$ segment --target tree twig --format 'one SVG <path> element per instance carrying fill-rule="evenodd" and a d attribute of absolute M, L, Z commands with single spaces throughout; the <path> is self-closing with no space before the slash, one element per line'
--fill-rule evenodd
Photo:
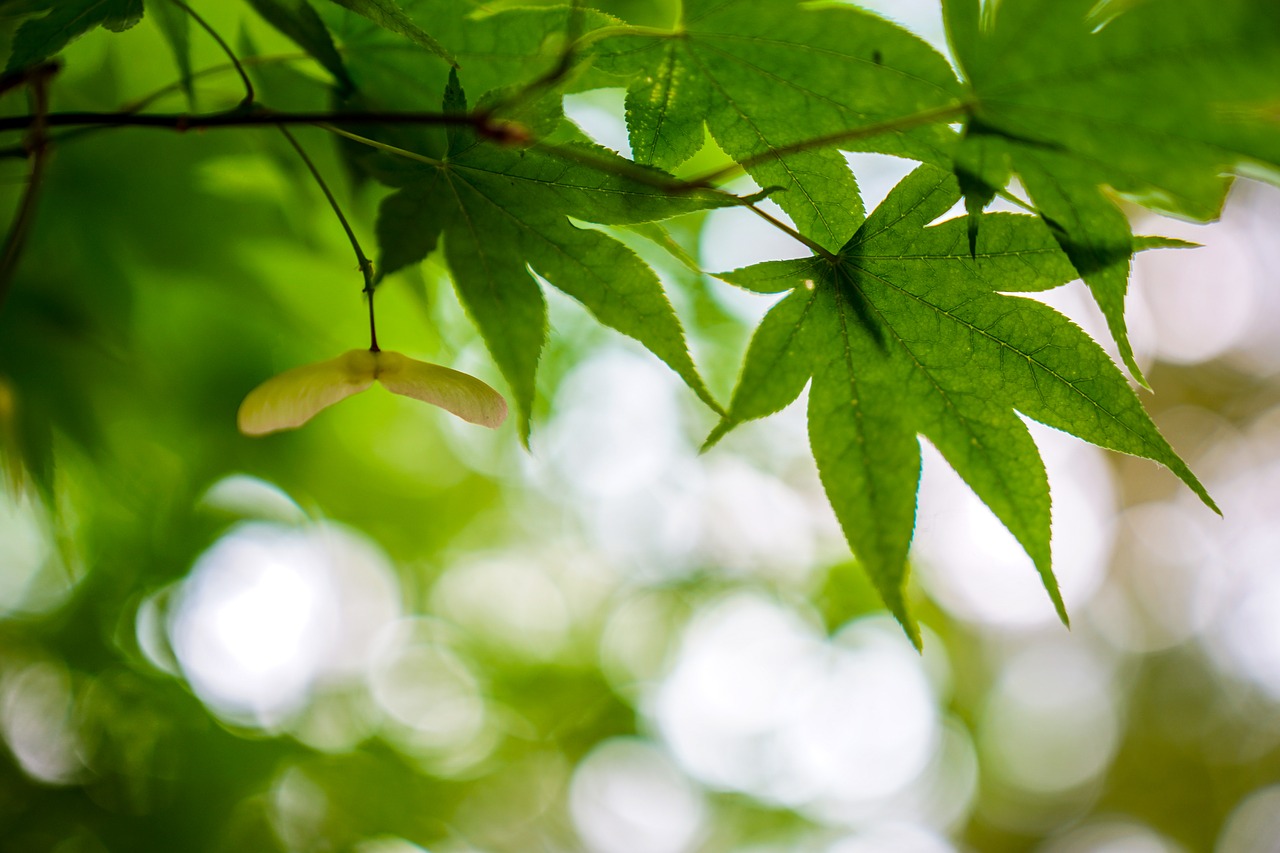
<path fill-rule="evenodd" d="M 358 239 L 335 197 L 315 164 L 292 133 L 285 126 L 279 126 L 280 131 L 299 155 L 320 188 L 344 230 L 353 249 L 364 283 L 363 292 L 367 295 L 368 302 L 370 333 L 370 351 L 379 352 L 373 303 L 374 289 L 373 264 L 363 251 Z"/>
<path fill-rule="evenodd" d="M 229 45 L 205 19 L 183 0 L 168 0 L 183 11 L 203 29 L 217 44 L 225 54 L 241 79 L 246 93 L 239 107 L 246 108 L 254 102 L 255 94 L 254 87 L 245 69 L 236 55 Z"/>
<path fill-rule="evenodd" d="M 8 294 L 35 217 L 38 199 L 42 187 L 50 150 L 45 118 L 48 114 L 48 83 L 60 69 L 60 64 L 49 61 L 26 72 L 34 104 L 30 131 L 26 142 L 31 158 L 31 169 L 28 181 L 15 216 L 0 252 L 0 308 L 2 308 Z"/>

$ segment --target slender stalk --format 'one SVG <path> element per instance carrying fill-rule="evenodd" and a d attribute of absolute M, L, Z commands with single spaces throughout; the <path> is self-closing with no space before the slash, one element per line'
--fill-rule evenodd
<path fill-rule="evenodd" d="M 30 175 L 16 214 L 0 252 L 0 308 L 6 300 L 33 222 L 51 148 L 44 119 L 48 110 L 48 83 L 61 67 L 55 63 L 46 63 L 29 71 L 28 81 L 34 104 L 33 121 L 26 144 L 32 160 Z"/>
<path fill-rule="evenodd" d="M 344 230 L 353 249 L 364 282 L 363 293 L 367 295 L 368 302 L 370 333 L 370 351 L 376 352 L 380 351 L 377 340 L 375 315 L 373 302 L 375 289 L 372 263 L 364 253 L 358 239 L 348 221 L 335 197 L 313 161 L 292 133 L 285 126 L 279 126 L 280 131 L 299 155 L 320 188 Z"/>
<path fill-rule="evenodd" d="M 440 161 L 434 158 L 394 146 L 350 132 L 330 124 L 322 124 L 315 125 L 320 129 L 363 145 L 397 156 L 430 165 L 440 165 Z"/>
<path fill-rule="evenodd" d="M 761 208 L 756 204 L 744 201 L 740 204 L 782 232 L 787 234 L 804 245 L 816 254 L 833 263 L 837 260 L 837 256 L 817 242 L 807 237 Z"/>
<path fill-rule="evenodd" d="M 239 58 L 237 64 L 229 62 L 195 71 L 191 74 L 191 80 L 195 80 L 218 75 L 229 71 L 238 71 L 252 67 L 302 61 L 310 59 L 308 54 L 301 52 L 254 56 Z M 182 87 L 182 81 L 176 81 L 128 103 L 121 108 L 122 113 L 137 113 L 168 95 L 180 91 Z"/>
<path fill-rule="evenodd" d="M 997 196 L 1011 203 L 1029 213 L 1037 216 L 1041 215 L 1039 210 L 1031 204 L 1005 188 L 997 191 Z"/>
<path fill-rule="evenodd" d="M 193 20 L 213 39 L 226 55 L 242 81 L 246 93 L 240 105 L 242 109 L 248 107 L 254 102 L 255 96 L 254 86 L 239 59 L 227 43 L 205 19 L 183 0 L 168 0 L 184 11 Z"/>
<path fill-rule="evenodd" d="M 368 299 L 370 334 L 370 351 L 379 352 L 376 331 L 376 324 L 373 300 L 374 286 L 372 263 L 364 253 L 357 237 L 334 195 L 313 161 L 292 133 L 282 124 L 277 123 L 277 127 L 297 153 L 320 188 L 344 230 L 353 249 L 364 283 L 363 291 Z M 221 48 L 239 76 L 245 88 L 245 95 L 237 109 L 242 111 L 251 107 L 255 99 L 255 91 L 251 80 L 236 54 L 214 28 L 183 0 L 170 0 L 190 16 Z"/>

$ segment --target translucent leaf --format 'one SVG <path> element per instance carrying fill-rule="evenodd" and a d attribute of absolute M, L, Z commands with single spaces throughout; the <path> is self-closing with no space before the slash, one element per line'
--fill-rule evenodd
<path fill-rule="evenodd" d="M 1028 215 L 986 214 L 975 232 L 966 217 L 929 224 L 952 207 L 962 194 L 955 177 L 924 165 L 901 182 L 837 254 L 805 260 L 766 263 L 722 276 L 751 290 L 792 290 L 768 315 L 753 340 L 728 417 L 715 429 L 714 439 L 742 420 L 763 416 L 789 402 L 812 376 L 808 415 L 811 446 L 825 490 L 853 550 L 887 604 L 917 644 L 920 636 L 906 604 L 907 552 L 913 533 L 920 468 L 919 436 L 927 437 L 1027 551 L 1064 623 L 1067 617 L 1050 563 L 1050 505 L 1047 479 L 1037 450 L 1018 413 L 1106 448 L 1148 458 L 1166 465 L 1211 508 L 1216 508 L 1200 483 L 1156 429 L 1123 376 L 1100 347 L 1071 322 L 1043 304 L 1007 292 L 1044 290 L 1075 278 L 1075 270 L 1044 221 Z"/>

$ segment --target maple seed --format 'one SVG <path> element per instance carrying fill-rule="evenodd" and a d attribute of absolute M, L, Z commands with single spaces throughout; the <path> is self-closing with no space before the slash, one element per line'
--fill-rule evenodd
<path fill-rule="evenodd" d="M 392 351 L 351 350 L 333 359 L 290 369 L 266 381 L 252 390 L 243 401 L 238 411 L 238 427 L 243 434 L 257 436 L 301 426 L 322 410 L 379 382 L 392 392 L 436 405 L 469 422 L 495 429 L 506 419 L 507 406 L 503 397 L 489 385 L 472 376 L 440 365 L 419 361 Z"/>

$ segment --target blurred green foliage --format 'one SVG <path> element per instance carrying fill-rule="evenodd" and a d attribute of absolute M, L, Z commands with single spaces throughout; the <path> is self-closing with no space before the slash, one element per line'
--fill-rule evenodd
<path fill-rule="evenodd" d="M 570 803 L 576 772 L 600 745 L 617 738 L 663 743 L 655 688 L 673 668 L 687 627 L 745 589 L 779 606 L 837 648 L 843 628 L 874 623 L 879 600 L 863 572 L 840 552 L 817 549 L 801 573 L 748 572 L 697 554 L 685 565 L 632 574 L 586 531 L 591 501 L 556 479 L 556 466 L 583 466 L 576 448 L 549 439 L 526 454 L 513 426 L 486 434 L 376 388 L 294 432 L 251 441 L 235 431 L 235 411 L 245 393 L 270 375 L 362 344 L 367 320 L 350 248 L 317 187 L 279 135 L 268 127 L 181 132 L 128 127 L 68 133 L 53 148 L 33 230 L 0 315 L 0 438 L 10 485 L 0 509 L 0 851 L 391 851 L 394 838 L 434 851 L 575 851 L 588 846 Z M 1003 780 L 981 737 L 1005 661 L 1024 640 L 964 619 L 913 586 L 919 616 L 949 676 L 937 712 L 977 750 L 978 783 L 940 832 L 972 851 L 1032 851 L 1095 819 L 1131 818 L 1187 850 L 1209 850 L 1243 796 L 1280 780 L 1280 740 L 1273 699 L 1217 667 L 1192 636 L 1147 654 L 1112 650 L 1115 757 L 1080 785 L 1038 793 Z M 176 646 L 202 561 L 218 545 L 261 529 L 305 536 L 324 529 L 371 550 L 367 588 L 384 583 L 385 634 L 367 647 L 401 655 L 318 676 L 279 714 L 220 706 Z M 156 104 L 181 112 L 186 100 L 164 31 L 147 23 L 122 34 L 94 30 L 68 47 L 50 93 L 57 110 L 113 110 L 163 92 Z M 380 337 L 388 347 L 501 382 L 437 258 L 384 282 L 378 294 Z M 673 260 L 657 244 L 671 238 L 696 259 L 705 214 L 695 213 L 658 230 L 615 234 L 680 286 L 673 296 L 714 391 L 730 385 L 750 326 L 721 288 Z M 799 802 L 780 802 L 728 784 L 697 786 L 708 813 L 685 850 L 834 850 L 841 833 L 879 816 L 826 822 Z M 332 95 L 296 46 L 237 4 L 206 2 L 199 12 L 242 49 L 263 97 L 299 109 L 325 109 Z M 552 338 L 540 361 L 535 423 L 571 410 L 574 372 L 620 338 L 588 321 L 578 305 L 551 298 Z M 1159 365 L 1148 374 L 1167 405 L 1196 402 L 1244 430 L 1277 399 L 1274 378 L 1220 367 L 1218 375 Z M 360 179 L 360 156 L 319 129 L 296 131 L 367 244 L 383 191 Z M 808 459 L 746 429 L 718 450 L 801 492 L 817 483 Z M 244 93 L 217 47 L 192 30 L 193 101 L 203 109 L 232 107 Z M 677 457 L 692 461 L 714 415 L 675 391 Z M 27 173 L 25 152 L 11 152 L 0 167 L 0 211 L 17 210 Z M 653 27 L 674 19 L 674 3 L 612 2 L 604 10 Z M 1161 492 L 1147 471 L 1117 468 L 1129 497 Z M 1107 646 L 1086 618 L 1076 634 L 1050 637 L 1092 649 Z M 0 101 L 3 116 L 28 114 L 28 92 L 11 88 Z M 342 57 L 355 78 L 384 73 L 370 55 Z M 488 621 L 485 602 L 513 598 L 510 622 Z M 444 77 L 432 82 L 422 108 L 436 108 Z M 387 34 L 356 28 L 339 36 L 382 40 Z M 540 588 L 509 567 L 537 567 Z M 806 514 L 829 514 L 819 498 L 804 505 Z M 320 627 L 343 639 L 348 626 L 330 621 Z M 620 465 L 633 447 L 608 446 Z M 648 503 L 626 509 L 643 521 Z"/>

